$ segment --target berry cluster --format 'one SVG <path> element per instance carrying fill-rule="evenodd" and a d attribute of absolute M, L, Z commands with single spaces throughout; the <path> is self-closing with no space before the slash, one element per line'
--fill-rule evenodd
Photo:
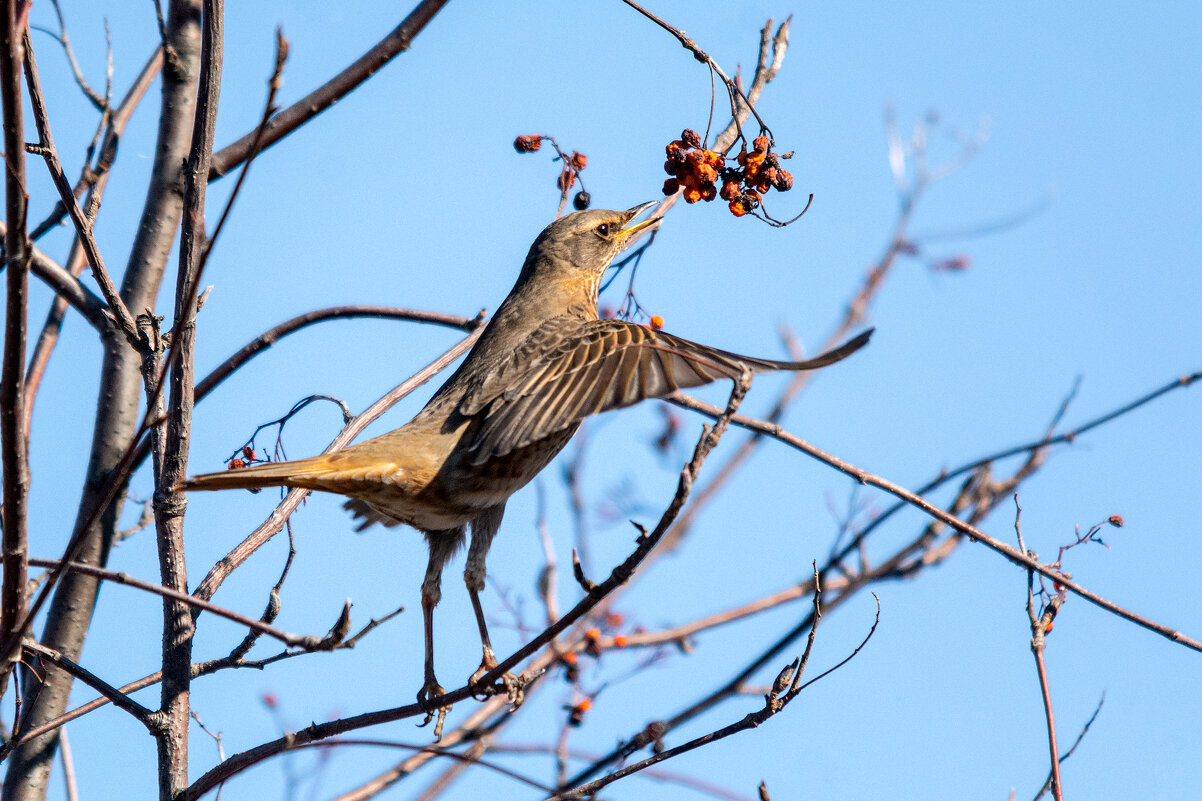
<path fill-rule="evenodd" d="M 268 461 L 265 459 L 258 458 L 254 449 L 249 445 L 244 445 L 236 455 L 227 461 L 227 469 L 233 470 L 242 469 L 257 463 Z"/>
<path fill-rule="evenodd" d="M 719 196 L 728 202 L 731 213 L 739 217 L 755 210 L 761 203 L 762 195 L 772 188 L 782 192 L 792 189 L 792 175 L 780 166 L 780 155 L 771 151 L 771 143 L 767 136 L 760 135 L 753 140 L 753 151 L 742 150 L 735 159 L 737 166 L 728 168 L 725 156 L 715 151 L 704 149 L 697 132 L 686 128 L 679 139 L 669 143 L 666 148 L 667 158 L 664 167 L 666 172 L 673 177 L 664 182 L 663 191 L 666 196 L 682 190 L 683 199 L 690 204 L 700 200 L 709 201 Z M 719 191 L 714 184 L 720 177 L 723 183 Z"/>

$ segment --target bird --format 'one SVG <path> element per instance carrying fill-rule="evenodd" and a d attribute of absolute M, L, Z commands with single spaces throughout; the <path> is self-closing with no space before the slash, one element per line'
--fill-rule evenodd
<path fill-rule="evenodd" d="M 432 701 L 446 692 L 435 677 L 433 653 L 433 611 L 440 599 L 443 568 L 470 536 L 464 576 L 481 638 L 483 661 L 467 682 L 475 692 L 508 692 L 510 701 L 521 703 L 521 682 L 507 672 L 493 688 L 480 688 L 477 682 L 497 665 L 479 596 L 485 584 L 487 554 L 510 496 L 533 479 L 563 449 L 586 417 L 724 378 L 738 380 L 746 367 L 753 372 L 814 370 L 839 361 L 866 345 L 872 329 L 808 361 L 779 361 L 749 357 L 692 342 L 651 327 L 617 319 L 599 319 L 597 308 L 601 277 L 639 232 L 657 225 L 662 217 L 640 217 L 656 200 L 622 211 L 595 209 L 570 213 L 552 222 L 535 239 L 510 292 L 462 363 L 411 421 L 390 432 L 324 455 L 193 476 L 181 485 L 184 490 L 258 489 L 279 486 L 342 494 L 361 529 L 374 523 L 409 526 L 423 533 L 430 553 L 421 591 L 424 634 L 424 681 L 417 698 L 429 721 L 435 710 Z M 440 705 L 436 739 L 449 707 Z"/>

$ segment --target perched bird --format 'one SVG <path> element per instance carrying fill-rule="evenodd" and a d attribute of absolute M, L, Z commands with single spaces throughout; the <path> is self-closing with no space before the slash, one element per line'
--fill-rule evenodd
<path fill-rule="evenodd" d="M 410 422 L 388 433 L 325 455 L 197 476 L 183 484 L 189 491 L 284 486 L 348 495 L 347 507 L 366 524 L 406 524 L 425 533 L 430 555 L 421 593 L 425 638 L 424 683 L 417 697 L 424 706 L 445 691 L 436 680 L 433 664 L 432 612 L 440 597 L 443 566 L 465 542 L 468 524 L 472 535 L 464 574 L 482 641 L 483 659 L 468 683 L 474 686 L 496 663 L 478 594 L 485 586 L 485 559 L 509 497 L 536 476 L 569 441 L 585 417 L 723 378 L 738 379 L 744 366 L 756 371 L 815 369 L 837 362 L 867 344 L 871 330 L 812 360 L 792 362 L 752 358 L 715 349 L 630 322 L 598 319 L 597 306 L 601 276 L 637 232 L 659 221 L 653 217 L 634 222 L 653 202 L 624 211 L 590 210 L 570 214 L 551 223 L 532 244 L 516 283 L 463 363 Z M 509 673 L 502 682 L 513 699 L 521 690 Z"/>

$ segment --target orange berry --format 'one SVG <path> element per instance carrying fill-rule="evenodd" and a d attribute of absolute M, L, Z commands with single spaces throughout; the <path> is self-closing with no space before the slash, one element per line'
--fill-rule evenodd
<path fill-rule="evenodd" d="M 614 637 L 614 645 L 619 648 L 623 648 L 627 647 L 628 643 L 628 637 L 623 634 L 619 634 Z"/>
<path fill-rule="evenodd" d="M 625 615 L 620 612 L 607 612 L 604 621 L 606 627 L 613 628 L 622 625 L 625 619 Z"/>
<path fill-rule="evenodd" d="M 704 182 L 711 183 L 717 179 L 718 175 L 717 170 L 712 166 L 703 163 L 697 166 L 694 173 Z"/>
<path fill-rule="evenodd" d="M 752 143 L 755 150 L 762 154 L 768 152 L 770 145 L 770 141 L 766 136 L 760 135 L 755 138 Z"/>
<path fill-rule="evenodd" d="M 599 628 L 594 627 L 589 629 L 585 632 L 585 636 L 587 639 L 595 641 L 601 638 L 602 634 Z"/>
<path fill-rule="evenodd" d="M 706 182 L 700 189 L 702 200 L 708 202 L 713 200 L 717 195 L 717 190 L 715 186 L 712 182 Z"/>
<path fill-rule="evenodd" d="M 233 458 L 228 464 L 228 469 L 233 470 L 241 469 L 246 466 L 245 462 L 241 459 L 237 458 Z"/>
<path fill-rule="evenodd" d="M 701 191 L 696 188 L 690 187 L 685 189 L 683 196 L 686 202 L 687 203 L 692 204 L 698 202 L 702 197 Z"/>
<path fill-rule="evenodd" d="M 719 194 L 722 199 L 729 201 L 735 198 L 739 193 L 739 186 L 737 181 L 728 181 L 723 184 Z"/>
<path fill-rule="evenodd" d="M 570 666 L 578 664 L 578 658 L 576 652 L 569 651 L 561 655 L 561 661 Z"/>
<path fill-rule="evenodd" d="M 689 189 L 699 189 L 702 182 L 694 172 L 682 172 L 677 174 L 677 179 L 681 185 Z"/>
<path fill-rule="evenodd" d="M 256 459 L 255 451 L 251 446 L 247 445 L 242 447 L 242 453 L 245 459 L 249 461 L 252 461 Z"/>
<path fill-rule="evenodd" d="M 716 168 L 721 167 L 724 163 L 725 159 L 720 153 L 713 151 L 706 150 L 704 153 L 704 162 Z"/>
<path fill-rule="evenodd" d="M 1053 622 L 1050 620 L 1044 630 L 1045 635 L 1049 633 L 1053 630 Z"/>
<path fill-rule="evenodd" d="M 676 155 L 677 152 L 688 149 L 685 142 L 679 140 L 675 140 L 667 144 L 666 149 L 666 153 L 669 157 Z"/>
<path fill-rule="evenodd" d="M 1108 518 L 1108 523 L 1115 527 L 1121 527 L 1125 524 L 1122 516 L 1118 515 L 1113 515 Z"/>
<path fill-rule="evenodd" d="M 739 198 L 735 199 L 730 201 L 729 205 L 729 209 L 734 216 L 739 217 L 743 216 L 748 212 L 743 206 Z"/>
<path fill-rule="evenodd" d="M 662 316 L 658 315 L 652 315 L 649 321 L 650 327 L 654 330 L 662 330 L 664 323 Z"/>
<path fill-rule="evenodd" d="M 570 158 L 570 165 L 577 171 L 585 169 L 587 165 L 587 156 L 584 154 L 574 150 Z"/>

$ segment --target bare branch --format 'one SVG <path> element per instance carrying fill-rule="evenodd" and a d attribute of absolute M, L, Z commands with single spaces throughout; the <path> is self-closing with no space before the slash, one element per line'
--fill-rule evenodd
<path fill-rule="evenodd" d="M 268 124 L 262 127 L 262 136 L 259 148 L 265 150 L 347 95 L 374 74 L 398 54 L 407 50 L 413 40 L 448 0 L 421 0 L 411 13 L 390 33 L 351 65 L 318 89 L 272 117 Z M 214 154 L 209 174 L 209 181 L 222 177 L 248 157 L 259 134 L 257 128 Z"/>
<path fill-rule="evenodd" d="M 140 350 L 136 326 L 130 313 L 105 267 L 92 231 L 92 223 L 78 203 L 73 188 L 66 178 L 58 158 L 40 85 L 36 63 L 28 32 L 25 35 L 24 65 L 34 119 L 39 133 L 39 147 L 56 188 L 65 207 L 75 226 L 85 254 L 95 279 L 120 331 L 135 350 Z"/>
<path fill-rule="evenodd" d="M 1017 565 L 1034 570 L 1095 605 L 1120 617 L 1194 650 L 1202 651 L 1202 643 L 1176 630 L 1130 611 L 1087 589 L 1068 578 L 1064 574 L 1036 562 L 1012 547 L 949 514 L 932 503 L 892 482 L 863 470 L 822 450 L 787 432 L 781 426 L 738 415 L 731 418 L 733 424 L 756 431 L 761 431 L 830 466 L 861 483 L 877 487 L 921 510 L 928 515 L 990 548 Z M 680 393 L 668 397 L 672 403 L 715 417 L 722 413 L 717 407 L 698 401 Z M 1182 379 L 1181 386 L 1190 383 L 1202 374 Z"/>
<path fill-rule="evenodd" d="M 27 444 L 23 424 L 25 399 L 23 394 L 29 264 L 32 250 L 26 231 L 27 200 L 25 183 L 24 130 L 19 68 L 23 53 L 24 12 L 19 14 L 16 0 L 6 0 L 0 13 L 0 102 L 3 112 L 5 215 L 10 224 L 4 234 L 4 266 L 7 280 L 2 365 L 0 372 L 0 467 L 2 471 L 3 587 L 0 591 L 0 638 L 12 643 L 22 636 L 27 605 L 27 510 L 29 479 Z M 15 647 L 0 654 L 0 696 L 7 687 L 8 678 L 20 655 Z"/>
<path fill-rule="evenodd" d="M 55 650 L 31 641 L 24 643 L 24 650 L 70 673 L 98 692 L 107 700 L 130 714 L 149 729 L 153 727 L 152 721 L 153 713 L 120 690 L 109 684 Z"/>

